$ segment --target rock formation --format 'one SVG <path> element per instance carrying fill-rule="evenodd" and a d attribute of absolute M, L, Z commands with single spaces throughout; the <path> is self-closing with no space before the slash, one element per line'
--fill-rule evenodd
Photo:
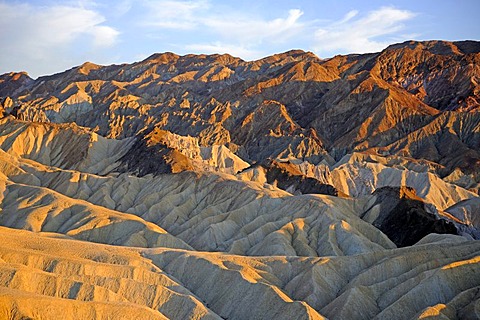
<path fill-rule="evenodd" d="M 89 62 L 58 74 L 32 79 L 25 73 L 0 74 L 0 319 L 51 318 L 63 313 L 67 319 L 113 318 L 172 319 L 449 319 L 480 318 L 480 103 L 480 46 L 479 42 L 412 41 L 390 46 L 379 53 L 339 56 L 322 60 L 311 53 L 295 50 L 249 62 L 229 55 L 196 55 L 156 54 L 133 64 L 101 66 Z"/>

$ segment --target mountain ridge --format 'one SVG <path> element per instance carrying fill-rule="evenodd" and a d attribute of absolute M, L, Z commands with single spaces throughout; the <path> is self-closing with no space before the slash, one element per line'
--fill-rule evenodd
<path fill-rule="evenodd" d="M 451 77 L 443 65 L 452 65 L 458 74 L 458 68 L 478 59 L 478 42 L 448 42 L 442 41 L 414 42 L 410 41 L 391 46 L 379 53 L 360 55 L 337 56 L 323 61 L 309 52 L 294 50 L 250 62 L 227 55 L 177 55 L 173 53 L 154 54 L 142 61 L 131 64 L 100 66 L 87 63 L 59 74 L 40 78 L 29 83 L 29 94 L 21 96 L 10 89 L 13 97 L 4 94 L 3 109 L 21 119 L 56 122 L 73 122 L 94 129 L 103 136 L 123 138 L 135 136 L 144 129 L 155 126 L 173 133 L 198 137 L 201 146 L 217 144 L 241 145 L 244 151 L 243 156 L 253 161 L 261 161 L 281 155 L 303 158 L 321 154 L 317 161 L 327 153 L 336 160 L 353 151 L 401 154 L 417 157 L 408 143 L 406 148 L 384 148 L 389 145 L 402 145 L 401 139 L 417 140 L 415 133 L 441 114 L 444 102 L 436 102 L 429 98 L 428 85 L 424 91 L 417 89 L 428 74 L 430 84 L 438 76 L 436 68 L 441 67 L 445 75 L 441 77 L 439 88 L 432 86 L 433 94 L 446 89 L 443 79 Z M 279 110 L 267 112 L 284 119 L 284 124 L 264 118 L 266 131 L 254 133 L 262 140 L 261 145 L 273 144 L 278 152 L 266 150 L 259 155 L 255 144 L 242 127 L 256 114 L 261 113 L 262 99 L 264 104 L 279 105 Z M 474 89 L 466 88 L 456 91 L 456 87 L 448 86 L 451 93 L 461 97 L 456 106 L 458 112 L 451 117 L 461 117 L 462 111 L 475 110 L 478 105 L 478 84 Z M 302 130 L 277 132 L 278 128 L 289 126 L 288 121 Z M 437 155 L 423 153 L 421 157 L 438 163 Z M 466 146 L 474 160 L 479 158 L 474 146 Z M 455 166 L 447 166 L 440 175 L 445 176 L 453 172 Z M 469 134 L 452 128 L 455 136 Z M 479 69 L 474 63 L 472 82 Z M 302 151 L 305 147 L 316 143 L 318 147 Z M 463 87 L 467 82 L 462 75 L 459 80 Z M 81 72 L 86 65 L 90 72 Z M 403 65 L 399 70 L 393 62 Z M 427 62 L 417 63 L 418 58 Z"/>

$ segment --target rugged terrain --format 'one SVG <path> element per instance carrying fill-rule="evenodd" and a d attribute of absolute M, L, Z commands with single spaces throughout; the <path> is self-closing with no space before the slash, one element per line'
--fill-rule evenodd
<path fill-rule="evenodd" d="M 480 318 L 480 100 L 480 42 L 411 42 L 391 46 L 379 53 L 339 56 L 323 60 L 308 52 L 292 51 L 249 62 L 227 55 L 194 55 L 156 54 L 134 64 L 103 66 L 87 63 L 58 74 L 32 79 L 25 72 L 0 75 L 0 318 L 51 318 L 63 312 L 73 319 L 98 317 L 129 318 L 300 319 L 343 319 Z"/>

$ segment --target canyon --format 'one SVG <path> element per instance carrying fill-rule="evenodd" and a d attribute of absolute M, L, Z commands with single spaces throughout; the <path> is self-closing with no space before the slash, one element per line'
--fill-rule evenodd
<path fill-rule="evenodd" d="M 342 55 L 322 60 L 311 52 L 294 50 L 250 62 L 228 55 L 197 55 L 155 54 L 138 63 L 104 66 L 88 62 L 61 73 L 32 79 L 24 72 L 0 74 L 0 317 L 12 319 L 84 318 L 155 319 L 449 319 L 480 318 L 480 54 L 480 42 L 410 41 L 390 46 L 378 53 Z"/>

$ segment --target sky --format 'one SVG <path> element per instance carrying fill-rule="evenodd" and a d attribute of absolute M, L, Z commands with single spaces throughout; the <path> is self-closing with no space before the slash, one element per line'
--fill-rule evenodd
<path fill-rule="evenodd" d="M 0 0 L 0 74 L 15 71 L 27 71 L 32 78 L 64 71 L 87 61 L 104 65 L 135 62 L 142 60 L 154 53 L 173 52 L 178 54 L 201 53 L 227 53 L 245 60 L 253 60 L 294 49 L 311 51 L 321 58 L 328 58 L 340 54 L 378 52 L 391 44 L 411 40 L 480 40 L 480 0 L 405 0 L 401 1 L 315 0 L 282 0 L 276 1 L 254 0 L 237 1 L 215 0 L 102 0 L 42 1 Z"/>

